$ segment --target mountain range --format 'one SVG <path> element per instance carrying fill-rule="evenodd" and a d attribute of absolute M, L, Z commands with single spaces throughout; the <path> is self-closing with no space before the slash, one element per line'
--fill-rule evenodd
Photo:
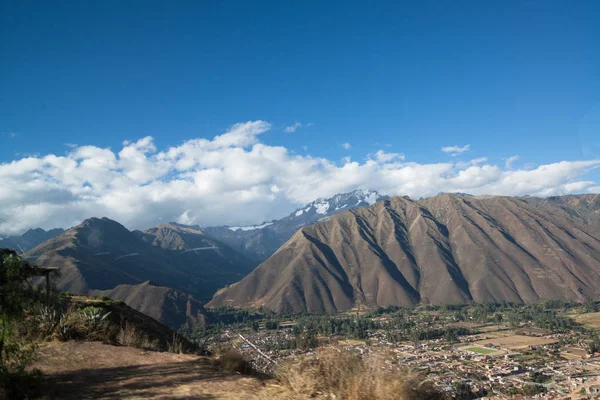
<path fill-rule="evenodd" d="M 437 196 L 416 201 L 407 196 L 390 198 L 373 191 L 358 190 L 326 199 L 318 199 L 281 219 L 255 226 L 202 228 L 171 223 L 144 230 L 130 231 L 117 222 L 106 218 L 91 218 L 68 230 L 31 230 L 19 237 L 6 238 L 0 245 L 28 249 L 25 258 L 38 265 L 59 268 L 58 289 L 71 292 L 112 297 L 175 328 L 185 324 L 200 324 L 206 319 L 203 304 L 212 298 L 207 307 L 264 307 L 275 311 L 306 312 L 333 312 L 360 306 L 415 305 L 419 303 L 452 303 L 468 301 L 512 301 L 533 302 L 540 299 L 555 298 L 578 300 L 599 295 L 600 281 L 600 196 L 595 194 L 561 196 L 544 198 L 487 196 L 441 193 Z"/>
<path fill-rule="evenodd" d="M 283 218 L 254 226 L 231 227 L 227 226 L 202 228 L 204 232 L 250 258 L 258 263 L 264 261 L 269 257 L 299 229 L 325 219 L 340 212 L 373 204 L 388 197 L 371 190 L 358 189 L 351 192 L 336 195 L 328 199 L 320 198 L 295 211 Z"/>
<path fill-rule="evenodd" d="M 57 228 L 46 231 L 46 230 L 40 228 L 30 229 L 21 235 L 17 235 L 0 238 L 0 248 L 9 248 L 21 252 L 26 252 L 42 243 L 63 233 L 65 229 Z"/>
<path fill-rule="evenodd" d="M 12 243 L 29 243 L 28 247 L 38 244 L 24 256 L 30 261 L 42 267 L 58 267 L 61 276 L 55 281 L 58 289 L 75 293 L 102 296 L 124 301 L 133 308 L 176 328 L 184 324 L 200 324 L 207 318 L 201 304 L 209 300 L 218 289 L 238 281 L 258 265 L 261 258 L 267 258 L 300 227 L 342 211 L 370 204 L 383 197 L 372 191 L 357 190 L 328 199 L 319 199 L 294 212 L 289 216 L 258 227 L 235 227 L 203 228 L 172 223 L 161 225 L 142 231 L 130 231 L 120 224 L 107 218 L 91 218 L 66 231 L 60 230 L 45 231 L 38 229 L 29 231 L 6 246 L 13 247 Z M 42 233 L 48 237 L 43 241 Z"/>
<path fill-rule="evenodd" d="M 119 223 L 106 218 L 91 218 L 32 249 L 24 256 L 30 261 L 41 267 L 58 267 L 60 275 L 55 282 L 59 290 L 80 294 L 105 295 L 117 300 L 122 300 L 132 307 L 158 319 L 172 327 L 178 327 L 185 323 L 193 323 L 203 320 L 202 311 L 198 301 L 206 301 L 219 288 L 239 280 L 252 270 L 253 264 L 240 254 L 196 229 L 171 224 L 163 225 L 144 231 L 129 231 Z"/>
<path fill-rule="evenodd" d="M 531 197 L 469 196 L 454 194 L 441 194 L 435 197 L 414 201 L 407 197 L 394 197 L 367 207 L 346 211 L 301 229 L 274 254 L 238 283 L 219 291 L 206 307 L 263 307 L 278 312 L 331 312 L 347 310 L 357 306 L 413 306 L 419 303 L 446 304 L 470 301 L 482 302 L 495 301 L 534 302 L 544 299 L 563 299 L 579 301 L 600 296 L 600 228 L 597 223 L 600 196 L 593 194 L 540 199 Z"/>

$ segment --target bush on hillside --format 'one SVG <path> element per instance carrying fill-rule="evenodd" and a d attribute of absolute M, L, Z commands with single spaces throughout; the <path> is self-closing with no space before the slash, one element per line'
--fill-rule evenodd
<path fill-rule="evenodd" d="M 232 347 L 228 347 L 220 350 L 220 354 L 218 358 L 218 364 L 223 371 L 227 373 L 237 373 L 245 375 L 251 375 L 255 374 L 255 372 L 251 365 L 243 356 L 240 352 Z"/>

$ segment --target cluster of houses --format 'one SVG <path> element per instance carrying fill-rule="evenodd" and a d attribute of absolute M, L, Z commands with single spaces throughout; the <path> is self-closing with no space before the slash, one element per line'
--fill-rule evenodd
<path fill-rule="evenodd" d="M 490 344 L 474 346 L 473 342 L 484 343 L 489 338 L 484 334 L 461 336 L 454 345 L 443 339 L 427 340 L 416 343 L 391 343 L 383 331 L 369 332 L 369 339 L 365 341 L 352 341 L 340 340 L 337 345 L 362 355 L 373 352 L 381 352 L 385 354 L 387 364 L 408 367 L 423 371 L 444 390 L 451 392 L 458 381 L 469 384 L 478 398 L 508 399 L 521 398 L 554 399 L 600 399 L 600 355 L 589 357 L 582 348 L 576 355 L 573 350 L 583 344 L 573 333 L 557 334 L 544 334 L 537 330 L 529 332 L 519 331 L 520 335 L 547 339 L 547 344 L 508 348 Z M 280 359 L 301 354 L 314 354 L 314 349 L 301 350 L 280 345 L 294 338 L 290 329 L 277 331 L 263 330 L 249 333 L 241 340 L 236 332 L 224 332 L 222 341 L 235 341 L 239 349 L 249 356 L 256 369 L 268 373 Z M 337 338 L 319 338 L 319 343 L 335 344 Z M 537 387 L 539 393 L 525 397 L 518 393 L 531 393 L 531 386 Z M 569 347 L 558 345 L 559 341 L 563 343 L 570 343 Z M 543 376 L 543 381 L 532 378 Z"/>

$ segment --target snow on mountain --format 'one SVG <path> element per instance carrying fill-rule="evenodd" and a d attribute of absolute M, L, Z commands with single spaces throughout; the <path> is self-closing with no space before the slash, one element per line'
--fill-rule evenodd
<path fill-rule="evenodd" d="M 330 204 L 327 202 L 321 202 L 323 203 L 319 203 L 315 204 L 315 209 L 317 213 L 322 214 L 327 214 L 328 209 L 330 208 Z"/>
<path fill-rule="evenodd" d="M 380 195 L 378 192 L 370 190 L 358 189 L 348 193 L 338 194 L 328 199 L 320 198 L 307 205 L 307 208 L 298 209 L 294 214 L 295 216 L 299 216 L 306 212 L 310 212 L 310 210 L 314 210 L 315 213 L 323 215 L 330 215 L 341 210 L 357 207 L 363 205 L 371 205 L 378 201 L 388 197 Z"/>
<path fill-rule="evenodd" d="M 217 239 L 224 242 L 235 249 L 258 261 L 263 261 L 271 255 L 300 228 L 325 220 L 335 213 L 373 204 L 377 201 L 389 198 L 380 194 L 375 191 L 359 189 L 348 193 L 338 194 L 330 198 L 319 198 L 303 207 L 296 210 L 283 218 L 258 225 L 225 227 L 207 227 L 202 230 Z"/>
<path fill-rule="evenodd" d="M 269 222 L 259 225 L 248 226 L 238 227 L 228 227 L 229 230 L 235 231 L 239 230 L 246 231 L 264 228 L 273 224 L 273 222 Z"/>
<path fill-rule="evenodd" d="M 388 197 L 371 190 L 358 189 L 348 193 L 338 194 L 329 199 L 323 198 L 319 198 L 310 203 L 306 206 L 297 210 L 281 220 L 278 220 L 257 225 L 245 226 L 232 226 L 227 228 L 232 231 L 246 231 L 259 230 L 282 221 L 298 220 L 297 226 L 302 226 L 310 224 L 323 219 L 323 217 L 314 218 L 315 213 L 324 216 L 329 216 L 335 213 L 365 205 L 371 205 L 380 200 Z"/>

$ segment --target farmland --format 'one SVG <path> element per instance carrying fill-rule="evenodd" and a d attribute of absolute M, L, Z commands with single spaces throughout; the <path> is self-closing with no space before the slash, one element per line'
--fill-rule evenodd
<path fill-rule="evenodd" d="M 484 355 L 492 355 L 500 353 L 497 350 L 484 347 L 477 346 L 475 347 L 470 347 L 464 348 L 464 350 Z"/>
<path fill-rule="evenodd" d="M 504 348 L 511 350 L 524 349 L 530 346 L 548 345 L 556 342 L 556 340 L 546 338 L 542 337 L 538 337 L 519 335 L 518 334 L 479 341 L 472 343 L 480 346 L 491 345 Z"/>
<path fill-rule="evenodd" d="M 596 312 L 594 313 L 589 313 L 581 314 L 575 317 L 575 319 L 577 322 L 582 324 L 589 328 L 598 329 L 600 329 L 600 312 Z"/>

